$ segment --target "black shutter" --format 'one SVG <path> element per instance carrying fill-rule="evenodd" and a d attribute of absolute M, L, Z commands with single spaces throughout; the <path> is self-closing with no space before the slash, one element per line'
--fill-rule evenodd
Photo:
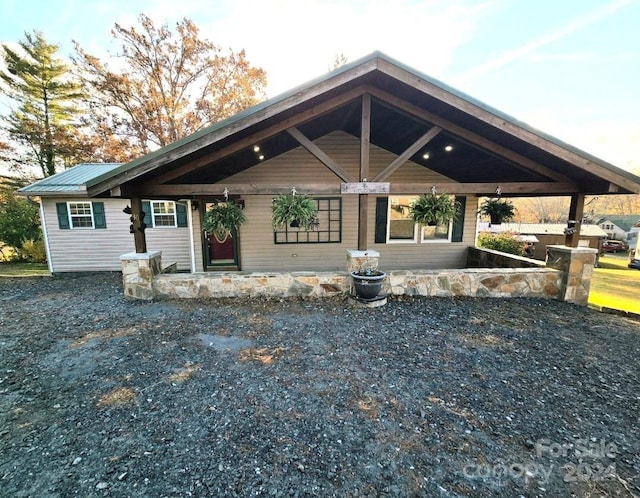
<path fill-rule="evenodd" d="M 176 208 L 176 212 L 177 226 L 180 227 L 188 227 L 187 220 L 187 207 L 184 203 L 175 203 Z"/>
<path fill-rule="evenodd" d="M 387 233 L 387 224 L 388 202 L 388 197 L 377 197 L 376 200 L 375 227 L 375 243 L 386 243 Z"/>
<path fill-rule="evenodd" d="M 462 242 L 463 238 L 463 234 L 465 217 L 466 200 L 466 196 L 456 196 L 455 199 L 459 205 L 458 216 L 454 219 L 452 229 L 452 242 Z"/>
<path fill-rule="evenodd" d="M 151 205 L 150 201 L 142 201 L 142 211 L 145 213 L 144 222 L 146 224 L 147 228 L 149 228 L 153 227 L 153 222 L 152 218 Z"/>
<path fill-rule="evenodd" d="M 93 202 L 92 206 L 94 218 L 94 229 L 107 229 L 105 211 L 103 202 Z"/>
<path fill-rule="evenodd" d="M 70 229 L 69 216 L 68 218 L 67 203 L 56 203 L 56 211 L 58 220 L 59 228 L 62 229 Z"/>

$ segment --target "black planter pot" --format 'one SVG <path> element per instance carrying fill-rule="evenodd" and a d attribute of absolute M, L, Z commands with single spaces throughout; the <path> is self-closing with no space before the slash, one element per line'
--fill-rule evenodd
<path fill-rule="evenodd" d="M 300 225 L 299 220 L 293 220 L 290 224 L 289 226 L 293 228 L 297 228 L 301 226 Z"/>
<path fill-rule="evenodd" d="M 498 215 L 490 215 L 491 225 L 498 225 L 502 224 L 502 217 Z"/>
<path fill-rule="evenodd" d="M 353 280 L 356 296 L 364 300 L 373 300 L 379 295 L 387 273 L 379 271 L 372 275 L 361 275 L 358 271 L 353 271 L 351 274 Z"/>

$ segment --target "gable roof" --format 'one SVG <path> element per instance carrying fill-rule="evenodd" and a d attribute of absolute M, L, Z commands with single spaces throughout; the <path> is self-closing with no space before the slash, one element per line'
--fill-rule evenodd
<path fill-rule="evenodd" d="M 86 195 L 86 183 L 104 175 L 107 175 L 122 165 L 121 163 L 82 163 L 29 185 L 18 190 L 21 195 L 56 196 L 63 196 L 71 194 L 75 194 Z"/>
<path fill-rule="evenodd" d="M 132 192 L 145 183 L 184 184 L 208 184 L 217 183 L 260 162 L 252 147 L 258 143 L 267 159 L 300 146 L 300 142 L 287 131 L 296 127 L 310 142 L 337 129 L 360 137 L 362 96 L 371 95 L 371 143 L 399 155 L 408 149 L 433 126 L 442 131 L 427 146 L 441 152 L 446 145 L 455 145 L 455 161 L 445 154 L 431 154 L 427 159 L 422 149 L 416 150 L 409 160 L 444 175 L 461 184 L 482 184 L 519 183 L 523 191 L 503 193 L 526 195 L 535 183 L 556 184 L 555 194 L 582 192 L 588 194 L 629 193 L 640 192 L 640 178 L 529 126 L 424 74 L 418 72 L 380 53 L 376 52 L 297 88 L 260 104 L 128 163 L 108 171 L 85 182 L 89 196 L 108 195 L 111 188 L 128 186 Z"/>
<path fill-rule="evenodd" d="M 601 215 L 598 219 L 598 223 L 600 224 L 607 221 L 612 223 L 626 232 L 630 231 L 632 227 L 636 226 L 640 221 L 640 214 L 638 215 Z"/>

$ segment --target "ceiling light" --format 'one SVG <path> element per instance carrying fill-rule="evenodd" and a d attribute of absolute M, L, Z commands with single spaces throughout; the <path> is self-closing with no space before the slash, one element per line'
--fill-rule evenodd
<path fill-rule="evenodd" d="M 258 151 L 259 153 L 260 149 L 259 145 L 254 145 L 253 150 L 253 151 L 257 153 Z"/>
<path fill-rule="evenodd" d="M 258 157 L 259 160 L 263 160 L 264 159 L 264 155 L 262 154 L 261 153 Z"/>
<path fill-rule="evenodd" d="M 428 152 L 424 153 L 422 157 L 424 158 L 422 159 L 429 159 L 430 156 Z"/>
<path fill-rule="evenodd" d="M 447 152 L 449 152 L 453 150 L 453 146 L 452 145 L 449 145 L 445 146 L 444 150 Z"/>

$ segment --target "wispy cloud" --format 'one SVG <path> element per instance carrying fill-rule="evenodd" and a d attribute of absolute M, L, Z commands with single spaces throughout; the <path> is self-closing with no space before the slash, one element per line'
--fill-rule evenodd
<path fill-rule="evenodd" d="M 589 26 L 610 15 L 631 3 L 631 0 L 615 0 L 600 8 L 596 9 L 588 14 L 571 22 L 557 30 L 544 35 L 522 46 L 508 51 L 496 57 L 491 60 L 469 70 L 457 79 L 457 84 L 461 86 L 467 85 L 477 78 L 497 69 L 505 66 L 516 60 L 541 48 Z"/>

